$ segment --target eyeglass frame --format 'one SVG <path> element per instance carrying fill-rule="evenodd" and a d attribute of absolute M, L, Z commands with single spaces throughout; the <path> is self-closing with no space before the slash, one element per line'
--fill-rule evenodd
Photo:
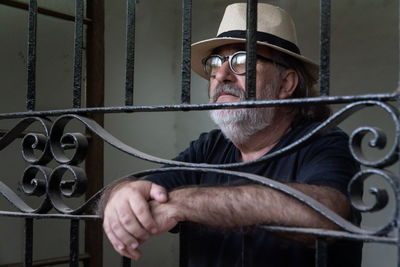
<path fill-rule="evenodd" d="M 247 52 L 245 51 L 238 51 L 228 56 L 224 56 L 217 54 L 212 54 L 202 59 L 203 69 L 203 70 L 208 77 L 215 77 L 215 75 L 213 75 L 209 74 L 206 70 L 206 61 L 212 57 L 218 57 L 222 62 L 221 67 L 228 59 L 228 64 L 230 69 L 234 74 L 239 75 L 243 75 L 247 72 L 246 71 L 242 72 L 238 72 L 233 69 L 232 64 L 232 58 L 237 55 L 240 54 L 245 54 L 247 57 Z M 257 59 L 260 59 L 280 66 L 286 69 L 289 67 L 282 63 L 281 63 L 269 58 L 256 54 Z"/>

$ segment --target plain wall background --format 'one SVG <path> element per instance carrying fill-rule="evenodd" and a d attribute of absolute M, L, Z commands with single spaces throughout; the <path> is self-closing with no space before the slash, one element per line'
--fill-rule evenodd
<path fill-rule="evenodd" d="M 332 1 L 331 42 L 331 95 L 350 95 L 393 92 L 397 88 L 398 74 L 398 2 L 386 0 L 343 0 Z M 134 103 L 140 105 L 175 104 L 180 102 L 181 2 L 176 0 L 164 1 L 142 0 L 137 4 L 136 20 L 135 90 Z M 165 113 L 152 113 L 106 114 L 105 119 L 105 129 L 127 144 L 149 154 L 165 158 L 171 158 L 182 150 L 201 133 L 214 127 L 210 121 L 207 112 L 169 112 Z M 37 110 L 68 108 L 72 106 L 73 23 L 38 15 Z M 0 88 L 2 96 L 0 100 L 0 112 L 12 112 L 25 110 L 26 72 L 27 12 L 0 5 Z M 105 106 L 124 105 L 125 61 L 125 1 L 106 1 L 105 36 L 106 53 Z M 300 48 L 306 57 L 319 61 L 319 1 L 313 0 L 307 1 L 277 0 L 273 1 L 259 1 L 279 5 L 291 14 L 296 24 Z M 68 255 L 68 224 L 59 220 L 35 221 L 35 235 L 34 254 L 36 258 Z M 225 6 L 236 1 L 214 0 L 193 1 L 192 42 L 215 36 Z M 178 235 L 166 234 L 151 240 L 142 247 L 143 258 L 133 266 L 177 266 L 178 254 Z M 17 219 L 0 217 L 0 236 L 5 242 L 0 242 L 0 264 L 21 261 L 23 254 L 23 222 Z M 138 170 L 154 167 L 154 164 L 135 159 L 105 144 L 105 185 L 117 178 Z M 393 143 L 394 135 L 393 124 L 385 112 L 372 108 L 353 115 L 340 126 L 350 134 L 358 127 L 364 125 L 379 126 L 386 130 L 389 149 Z M 0 153 L 0 163 L 3 169 L 0 179 L 16 190 L 17 184 L 26 165 L 21 156 L 19 139 Z M 396 250 L 395 246 L 366 244 L 364 248 L 363 266 L 396 266 Z M 207 103 L 207 81 L 193 73 L 192 78 L 192 103 Z M 393 204 L 392 198 L 392 205 L 374 216 L 367 215 L 363 216 L 363 224 L 367 227 L 381 226 L 390 214 Z M 39 5 L 67 12 L 72 14 L 74 9 L 73 1 L 39 1 Z M 119 258 L 105 238 L 104 266 L 115 266 L 119 264 Z M 1 129 L 13 127 L 17 120 L 2 120 L 0 124 Z M 368 153 L 376 157 L 384 154 L 386 150 L 368 149 Z M 0 198 L 0 208 L 12 209 L 4 200 Z M 379 181 L 370 181 L 367 186 L 372 185 L 387 186 Z M 342 105 L 335 105 L 332 109 L 339 110 Z M 391 167 L 392 171 L 397 172 L 397 167 Z"/>

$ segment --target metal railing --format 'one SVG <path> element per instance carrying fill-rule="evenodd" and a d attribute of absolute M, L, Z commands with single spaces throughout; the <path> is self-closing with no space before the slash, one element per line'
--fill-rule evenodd
<path fill-rule="evenodd" d="M 100 91 L 104 89 L 103 72 L 101 67 L 104 62 L 104 45 L 102 33 L 104 29 L 104 3 L 100 0 L 87 3 L 87 18 L 84 17 L 83 0 L 76 0 L 76 9 L 74 17 L 37 7 L 37 0 L 29 0 L 29 6 L 9 0 L 0 0 L 0 4 L 4 4 L 29 10 L 29 27 L 27 71 L 28 73 L 26 111 L 0 114 L 0 119 L 21 118 L 20 122 L 11 129 L 5 132 L 0 139 L 0 151 L 22 135 L 23 139 L 22 153 L 25 161 L 30 165 L 25 169 L 21 185 L 22 190 L 26 195 L 45 196 L 39 207 L 33 208 L 27 204 L 11 189 L 0 181 L 0 193 L 20 211 L 18 212 L 0 211 L 0 216 L 18 217 L 25 220 L 25 252 L 23 266 L 41 266 L 39 262 L 33 263 L 33 220 L 58 218 L 70 220 L 70 257 L 66 259 L 53 259 L 50 264 L 69 261 L 70 266 L 78 266 L 81 259 L 88 266 L 101 266 L 101 248 L 92 244 L 100 243 L 98 238 L 87 243 L 84 255 L 79 255 L 79 221 L 84 220 L 93 227 L 86 227 L 87 237 L 101 236 L 100 217 L 93 212 L 97 200 L 103 189 L 103 175 L 97 163 L 102 163 L 103 142 L 107 142 L 115 148 L 137 158 L 171 166 L 172 167 L 146 170 L 134 174 L 137 178 L 154 173 L 176 171 L 184 171 L 222 173 L 241 177 L 255 181 L 285 193 L 309 206 L 341 227 L 340 231 L 271 226 L 259 226 L 267 231 L 309 234 L 317 236 L 316 246 L 317 266 L 327 266 L 326 243 L 327 238 L 346 239 L 395 245 L 399 248 L 400 238 L 387 235 L 393 231 L 398 232 L 400 189 L 397 176 L 384 169 L 398 161 L 398 142 L 400 131 L 398 108 L 392 106 L 387 102 L 397 102 L 400 97 L 398 93 L 329 97 L 330 0 L 321 0 L 320 87 L 321 97 L 298 99 L 255 101 L 255 63 L 249 55 L 246 83 L 248 89 L 245 102 L 217 104 L 190 104 L 190 89 L 191 85 L 190 56 L 192 9 L 192 0 L 183 0 L 181 76 L 181 104 L 148 106 L 133 105 L 134 85 L 135 15 L 136 0 L 127 0 L 127 16 L 125 106 L 105 107 Z M 216 165 L 179 162 L 155 157 L 142 152 L 125 144 L 103 129 L 103 114 L 130 112 L 149 112 L 190 111 L 250 107 L 263 107 L 305 105 L 321 105 L 323 104 L 348 104 L 310 133 L 294 143 L 280 150 L 263 157 L 256 161 L 266 161 L 293 150 L 328 128 L 335 126 L 362 108 L 373 106 L 380 108 L 389 114 L 395 126 L 396 136 L 393 147 L 383 158 L 376 161 L 367 161 L 360 150 L 362 140 L 367 133 L 373 133 L 375 142 L 372 146 L 383 146 L 381 132 L 371 127 L 361 127 L 354 131 L 350 138 L 350 149 L 354 157 L 359 163 L 368 168 L 356 174 L 349 186 L 350 194 L 353 206 L 361 211 L 376 211 L 387 204 L 386 193 L 380 190 L 373 191 L 377 199 L 371 207 L 361 202 L 363 181 L 371 175 L 378 175 L 388 182 L 395 194 L 395 211 L 387 224 L 376 230 L 363 229 L 343 219 L 314 200 L 282 184 L 256 175 L 234 171 L 234 168 L 253 163 L 241 163 Z M 74 19 L 75 31 L 73 101 L 71 109 L 40 111 L 35 111 L 36 89 L 36 34 L 38 13 L 45 14 L 68 20 Z M 258 1 L 248 0 L 248 34 L 247 53 L 255 56 L 255 27 Z M 87 26 L 88 35 L 87 54 L 87 84 L 88 98 L 85 108 L 81 108 L 82 69 L 83 45 L 84 41 L 83 26 Z M 65 133 L 64 129 L 71 120 L 79 121 L 86 127 L 90 140 L 85 133 Z M 63 197 L 78 197 L 84 194 L 87 196 L 85 202 L 77 208 L 71 208 L 63 202 Z M 34 133 L 26 131 L 32 123 L 39 123 L 43 131 Z M 58 163 L 58 167 L 51 169 L 46 166 L 52 158 Z M 63 181 L 65 173 L 72 175 L 74 181 Z M 130 266 L 130 260 L 123 257 L 122 266 Z M 89 183 L 86 177 L 98 177 Z M 53 207 L 58 213 L 48 213 Z M 80 167 L 84 161 L 86 170 Z M 74 152 L 66 154 L 67 149 Z M 396 265 L 400 266 L 400 258 Z"/>

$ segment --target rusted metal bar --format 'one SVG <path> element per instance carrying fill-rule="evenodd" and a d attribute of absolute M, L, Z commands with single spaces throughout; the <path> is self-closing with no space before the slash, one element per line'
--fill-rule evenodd
<path fill-rule="evenodd" d="M 71 15 L 57 11 L 41 7 L 38 7 L 38 13 L 41 14 L 52 17 L 69 21 L 75 21 L 75 17 Z M 11 0 L 0 0 L 0 4 L 3 5 L 13 7 L 24 10 L 29 10 L 29 5 L 25 3 Z M 91 23 L 91 19 L 85 18 L 83 20 L 84 24 L 89 24 Z"/>
<path fill-rule="evenodd" d="M 65 256 L 67 257 L 60 257 L 45 259 L 37 260 L 33 261 L 32 266 L 33 267 L 52 266 L 62 264 L 69 263 L 69 256 Z M 22 266 L 22 263 L 13 263 L 9 264 L 1 264 L 0 267 L 18 267 Z M 82 254 L 80 255 L 79 256 L 79 261 L 85 261 L 89 259 L 91 257 L 87 254 Z"/>
<path fill-rule="evenodd" d="M 40 132 L 29 132 L 23 131 L 25 132 L 21 132 L 17 137 L 18 138 L 23 138 L 28 134 L 40 134 Z M 4 136 L 8 131 L 4 129 L 0 129 L 0 137 Z M 85 138 L 90 139 L 91 139 L 91 136 L 89 135 L 85 135 Z M 68 145 L 66 145 L 62 147 L 68 148 Z M 71 147 L 72 149 L 72 146 Z"/>
<path fill-rule="evenodd" d="M 326 240 L 321 238 L 317 238 L 316 240 L 315 261 L 315 266 L 318 267 L 327 267 L 327 244 Z"/>
<path fill-rule="evenodd" d="M 136 0 L 127 0 L 126 35 L 126 68 L 125 91 L 125 105 L 129 106 L 133 105 L 134 85 L 134 74 L 135 52 L 135 12 Z"/>
<path fill-rule="evenodd" d="M 32 111 L 35 109 L 36 95 L 36 47 L 37 25 L 37 0 L 30 0 L 29 5 L 29 13 L 28 36 L 28 54 L 27 69 L 28 73 L 27 88 L 27 92 L 26 107 L 28 111 Z"/>
<path fill-rule="evenodd" d="M 95 107 L 104 107 L 104 77 L 105 73 L 104 66 L 104 0 L 93 0 L 87 2 L 87 16 L 94 22 L 88 26 L 87 31 L 87 51 L 86 49 L 87 65 L 86 105 L 88 108 Z M 86 176 L 90 179 L 86 192 L 86 201 L 104 186 L 103 182 L 104 176 L 103 170 L 104 168 L 104 146 L 103 142 L 97 135 L 93 135 L 89 141 L 88 152 L 85 163 Z M 85 263 L 85 267 L 99 267 L 103 266 L 103 236 L 102 232 L 101 221 L 95 221 L 91 220 L 85 222 L 85 251 L 92 257 L 89 261 Z M 93 113 L 89 116 L 100 125 L 104 125 L 104 115 L 101 113 Z M 86 135 L 92 135 L 88 131 Z"/>
<path fill-rule="evenodd" d="M 398 42 L 398 71 L 398 75 L 397 90 L 395 91 L 400 92 L 400 70 L 399 65 L 400 67 L 400 42 Z M 400 20 L 399 18 L 398 21 L 398 31 L 397 33 L 399 37 L 400 35 Z M 400 1 L 398 1 L 398 17 L 400 18 Z M 400 263 L 400 253 L 398 256 Z M 400 264 L 399 265 L 400 267 Z"/>
<path fill-rule="evenodd" d="M 75 0 L 75 21 L 74 44 L 74 66 L 73 70 L 74 74 L 73 89 L 73 108 L 81 108 L 81 98 L 82 76 L 82 65 L 83 57 L 82 53 L 83 47 L 83 6 L 83 0 Z"/>
<path fill-rule="evenodd" d="M 33 252 L 33 219 L 31 218 L 26 218 L 25 221 L 25 229 L 24 233 L 25 237 L 24 244 L 24 262 L 23 266 L 26 267 L 30 267 L 32 266 Z"/>
<path fill-rule="evenodd" d="M 330 78 L 330 20 L 331 0 L 321 0 L 320 3 L 320 63 L 320 96 L 329 96 Z"/>
<path fill-rule="evenodd" d="M 79 265 L 79 225 L 80 221 L 75 219 L 73 219 L 72 221 L 71 219 L 70 234 L 70 259 L 69 266 L 72 267 L 78 267 Z"/>
<path fill-rule="evenodd" d="M 101 220 L 101 217 L 97 215 L 80 215 L 60 214 L 40 214 L 36 213 L 16 212 L 4 211 L 0 211 L 0 216 L 13 217 L 27 218 L 38 219 L 69 219 L 90 220 Z"/>
<path fill-rule="evenodd" d="M 188 265 L 188 235 L 187 230 L 188 232 L 187 222 L 181 222 L 179 225 L 179 267 L 187 267 Z"/>
<path fill-rule="evenodd" d="M 253 257 L 254 256 L 252 252 L 254 249 L 253 245 L 254 241 L 252 238 L 252 236 L 249 231 L 250 227 L 242 227 L 242 232 L 243 230 L 242 237 L 242 267 L 253 266 L 254 266 Z"/>
<path fill-rule="evenodd" d="M 274 226 L 257 226 L 267 231 L 278 233 L 289 233 L 306 235 L 335 238 L 337 240 L 355 240 L 364 242 L 369 243 L 380 243 L 384 244 L 395 245 L 399 243 L 397 237 L 388 237 L 382 236 L 364 235 L 354 234 L 342 231 L 331 230 L 321 229 L 290 227 Z"/>
<path fill-rule="evenodd" d="M 190 104 L 168 105 L 136 106 L 124 106 L 104 107 L 100 106 L 77 109 L 65 109 L 44 111 L 26 112 L 20 112 L 4 113 L 0 114 L 0 120 L 4 119 L 21 118 L 29 116 L 47 117 L 48 116 L 59 116 L 65 114 L 75 114 L 84 115 L 112 113 L 135 112 L 154 112 L 177 111 L 192 111 L 235 108 L 252 108 L 261 107 L 284 106 L 318 105 L 333 104 L 342 104 L 360 101 L 367 101 L 371 100 L 382 101 L 395 101 L 399 98 L 399 94 L 366 94 L 368 95 L 350 96 L 342 96 L 320 97 L 277 100 L 253 101 L 211 104 Z M 103 83 L 104 81 L 100 79 L 99 83 Z"/>
<path fill-rule="evenodd" d="M 191 36 L 192 14 L 192 0 L 183 0 L 182 25 L 182 46 L 181 69 L 181 103 L 188 104 L 191 102 L 190 96 L 191 74 Z"/>
<path fill-rule="evenodd" d="M 247 0 L 247 17 L 246 48 L 246 52 L 247 50 L 246 59 L 246 100 L 256 100 L 256 59 L 257 61 L 256 54 L 256 43 L 257 21 L 257 0 Z"/>
<path fill-rule="evenodd" d="M 126 257 L 121 257 L 121 267 L 130 267 L 131 265 L 131 259 L 130 259 Z"/>

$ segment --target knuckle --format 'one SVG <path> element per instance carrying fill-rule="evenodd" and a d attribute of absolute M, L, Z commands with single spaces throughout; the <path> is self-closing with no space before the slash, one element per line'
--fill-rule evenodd
<path fill-rule="evenodd" d="M 146 212 L 146 207 L 143 205 L 137 205 L 136 212 L 137 216 L 143 216 Z"/>
<path fill-rule="evenodd" d="M 127 225 L 131 224 L 132 220 L 132 217 L 128 214 L 124 213 L 120 216 L 120 220 L 123 225 Z"/>
<path fill-rule="evenodd" d="M 141 240 L 147 240 L 149 237 L 149 235 L 145 230 L 141 229 L 136 232 L 136 237 Z"/>
<path fill-rule="evenodd" d="M 118 232 L 121 228 L 120 224 L 116 222 L 112 222 L 111 224 L 110 222 L 110 229 L 114 232 Z"/>
<path fill-rule="evenodd" d="M 146 220 L 142 222 L 144 228 L 149 229 L 151 229 L 153 227 L 153 223 L 150 221 Z"/>

